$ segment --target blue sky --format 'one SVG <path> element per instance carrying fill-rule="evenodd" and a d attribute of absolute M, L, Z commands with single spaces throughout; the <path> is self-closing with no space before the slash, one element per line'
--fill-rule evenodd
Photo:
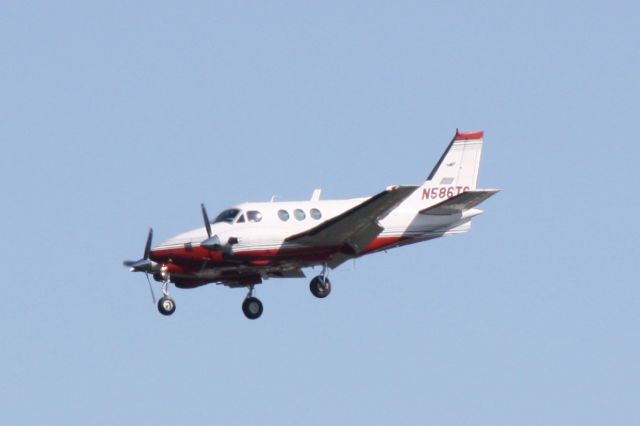
<path fill-rule="evenodd" d="M 333 424 L 626 425 L 640 422 L 640 374 L 637 201 L 637 130 L 640 66 L 637 5 L 632 2 L 216 2 L 5 2 L 0 12 L 0 119 L 4 305 L 0 312 L 0 406 L 5 424 L 207 424 L 322 425 Z M 241 201 L 308 199 L 316 186 L 329 198 L 371 195 L 391 184 L 422 183 L 456 129 L 486 131 L 479 185 L 504 189 L 486 204 L 471 233 L 370 256 L 332 272 L 332 296 L 320 301 L 309 295 L 307 280 L 273 280 L 256 289 L 266 308 L 260 321 L 246 321 L 239 307 L 246 292 L 217 286 L 173 292 L 178 307 L 174 317 L 162 318 L 152 306 L 144 277 L 121 268 L 121 260 L 141 256 L 148 226 L 154 226 L 157 241 L 200 225 L 199 203 L 206 202 L 210 214 Z"/>

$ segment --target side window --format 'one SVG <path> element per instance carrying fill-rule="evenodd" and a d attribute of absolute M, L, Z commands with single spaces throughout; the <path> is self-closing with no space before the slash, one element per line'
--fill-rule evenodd
<path fill-rule="evenodd" d="M 258 211 L 249 211 L 245 214 L 247 215 L 247 220 L 250 222 L 260 222 L 262 219 L 262 214 Z"/>
<path fill-rule="evenodd" d="M 310 211 L 310 215 L 313 219 L 317 220 L 321 219 L 322 215 L 320 211 L 321 210 L 315 209 L 317 208 L 312 208 Z"/>
<path fill-rule="evenodd" d="M 294 217 L 299 221 L 300 221 L 304 220 L 306 216 L 303 210 L 299 209 L 295 209 L 294 212 Z"/>
<path fill-rule="evenodd" d="M 233 223 L 236 217 L 240 212 L 240 210 L 236 209 L 228 209 L 219 214 L 216 218 L 213 223 L 215 223 L 226 222 L 230 224 Z"/>
<path fill-rule="evenodd" d="M 245 218 L 244 214 L 241 214 L 238 218 L 236 222 L 237 223 L 243 223 L 245 222 Z"/>
<path fill-rule="evenodd" d="M 285 221 L 285 222 L 289 220 L 290 216 L 287 210 L 279 210 L 278 213 L 278 218 L 279 216 L 280 220 Z"/>

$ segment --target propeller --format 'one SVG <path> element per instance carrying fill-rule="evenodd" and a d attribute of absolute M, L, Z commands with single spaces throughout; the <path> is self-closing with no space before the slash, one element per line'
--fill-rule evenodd
<path fill-rule="evenodd" d="M 152 299 L 153 304 L 156 305 L 157 301 L 149 278 L 149 274 L 146 272 L 145 271 L 145 276 L 147 280 L 150 292 Z"/>
<path fill-rule="evenodd" d="M 212 235 L 211 226 L 205 206 L 201 204 L 202 213 L 208 238 L 201 243 L 201 246 L 207 249 L 212 251 L 221 249 L 221 245 L 219 237 L 216 235 Z"/>
<path fill-rule="evenodd" d="M 149 272 L 153 272 L 153 262 L 149 258 L 151 249 L 153 233 L 153 229 L 150 228 L 147 239 L 145 247 L 144 254 L 143 258 L 136 261 L 127 260 L 123 262 L 124 266 L 129 267 L 131 272 L 144 272 L 147 280 L 154 305 L 156 304 L 156 299 L 149 277 Z"/>
<path fill-rule="evenodd" d="M 207 212 L 204 204 L 202 202 L 201 206 L 203 218 L 205 225 L 206 230 L 207 232 L 208 238 L 211 238 L 211 227 Z"/>
<path fill-rule="evenodd" d="M 154 229 L 150 228 L 146 244 L 143 258 L 136 261 L 127 260 L 123 262 L 124 266 L 129 267 L 131 272 L 151 272 L 152 267 L 152 263 L 149 258 L 152 241 L 153 234 L 153 230 Z"/>

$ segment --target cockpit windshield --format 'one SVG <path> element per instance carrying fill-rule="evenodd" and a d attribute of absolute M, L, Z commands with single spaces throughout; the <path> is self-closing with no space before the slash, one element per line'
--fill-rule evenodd
<path fill-rule="evenodd" d="M 241 210 L 237 209 L 228 209 L 219 214 L 213 222 L 214 223 L 225 222 L 229 223 L 233 223 L 234 219 L 237 217 Z"/>

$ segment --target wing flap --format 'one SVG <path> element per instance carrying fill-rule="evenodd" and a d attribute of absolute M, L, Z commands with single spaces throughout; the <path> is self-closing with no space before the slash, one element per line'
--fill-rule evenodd
<path fill-rule="evenodd" d="M 419 214 L 436 215 L 448 215 L 460 213 L 476 206 L 498 192 L 500 191 L 496 189 L 488 189 L 486 190 L 470 190 L 457 195 L 435 205 L 420 211 Z"/>
<path fill-rule="evenodd" d="M 286 242 L 293 242 L 313 246 L 340 246 L 347 243 L 356 254 L 361 250 L 383 230 L 377 222 L 383 218 L 416 190 L 417 186 L 394 186 L 370 198 L 358 205 L 335 217 L 330 219 L 311 229 L 287 238 Z"/>

